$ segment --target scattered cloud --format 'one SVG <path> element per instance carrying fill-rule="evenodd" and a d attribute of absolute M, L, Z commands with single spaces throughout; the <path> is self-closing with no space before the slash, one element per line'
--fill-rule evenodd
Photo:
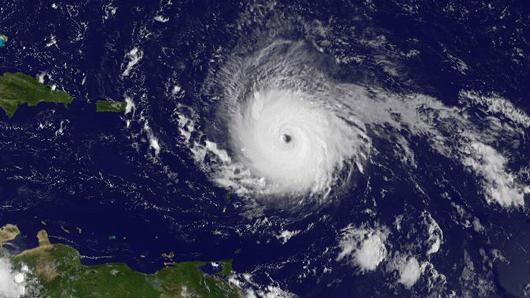
<path fill-rule="evenodd" d="M 506 166 L 507 160 L 503 155 L 490 146 L 477 142 L 473 142 L 467 149 L 467 156 L 462 162 L 466 166 L 478 176 L 482 178 L 482 182 L 487 202 L 490 203 L 497 203 L 504 207 L 518 207 L 524 205 L 524 196 L 529 190 L 518 182 L 515 175 L 509 172 Z"/>

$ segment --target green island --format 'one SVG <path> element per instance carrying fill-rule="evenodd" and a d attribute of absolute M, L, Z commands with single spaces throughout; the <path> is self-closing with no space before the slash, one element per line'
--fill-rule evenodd
<path fill-rule="evenodd" d="M 6 35 L 0 34 L 0 48 L 5 46 L 8 40 L 8 37 Z"/>
<path fill-rule="evenodd" d="M 10 119 L 13 116 L 19 105 L 26 104 L 29 106 L 35 106 L 41 102 L 58 103 L 62 103 L 67 107 L 72 101 L 72 97 L 67 93 L 61 90 L 53 90 L 51 87 L 39 82 L 36 78 L 19 72 L 15 73 L 7 72 L 0 76 L 0 106 L 5 112 Z"/>
<path fill-rule="evenodd" d="M 96 112 L 111 112 L 124 113 L 126 109 L 126 102 L 109 100 L 97 100 L 96 103 Z"/>
<path fill-rule="evenodd" d="M 158 297 L 162 298 L 177 297 L 243 297 L 241 290 L 225 280 L 232 271 L 232 263 L 230 259 L 218 262 L 222 267 L 220 273 L 210 274 L 205 273 L 199 268 L 210 263 L 201 261 L 172 263 L 152 274 L 141 273 L 133 270 L 124 263 L 108 263 L 100 265 L 88 266 L 81 264 L 79 252 L 70 246 L 59 244 L 51 244 L 46 231 L 42 230 L 38 234 L 39 246 L 22 252 L 11 258 L 15 268 L 28 267 L 30 277 L 36 277 L 40 286 L 39 297 Z M 6 225 L 1 231 L 7 228 L 9 232 L 6 238 L 12 240 L 19 232 L 15 225 Z"/>

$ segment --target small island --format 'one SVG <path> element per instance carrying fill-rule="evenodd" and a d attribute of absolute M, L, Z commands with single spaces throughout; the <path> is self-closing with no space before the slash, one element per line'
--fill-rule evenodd
<path fill-rule="evenodd" d="M 0 34 L 0 48 L 4 47 L 6 44 L 8 40 L 8 37 L 6 35 Z"/>
<path fill-rule="evenodd" d="M 109 100 L 97 100 L 96 103 L 96 112 L 109 112 L 124 113 L 126 110 L 126 102 Z"/>
<path fill-rule="evenodd" d="M 225 280 L 232 271 L 232 262 L 228 260 L 218 262 L 222 267 L 220 273 L 207 274 L 199 268 L 210 263 L 201 261 L 173 263 L 152 274 L 147 274 L 135 271 L 123 263 L 108 263 L 100 265 L 88 266 L 81 264 L 79 251 L 67 245 L 50 243 L 47 232 L 42 229 L 37 236 L 39 243 L 38 247 L 24 251 L 11 258 L 14 268 L 26 268 L 26 279 L 38 279 L 39 287 L 39 293 L 46 297 L 243 297 L 242 290 Z M 7 225 L 0 230 L 0 235 L 10 235 L 2 239 L 12 240 L 19 232 L 15 225 Z M 8 234 L 1 233 L 8 230 Z"/>
<path fill-rule="evenodd" d="M 35 106 L 41 102 L 58 103 L 62 103 L 67 107 L 72 101 L 72 97 L 66 92 L 59 90 L 55 90 L 49 86 L 39 82 L 36 78 L 19 72 L 15 73 L 7 72 L 0 76 L 0 106 L 5 112 L 10 119 L 13 116 L 19 105 L 26 104 L 29 106 Z"/>

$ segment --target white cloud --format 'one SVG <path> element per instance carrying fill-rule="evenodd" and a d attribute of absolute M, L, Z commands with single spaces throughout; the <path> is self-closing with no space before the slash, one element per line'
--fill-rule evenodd
<path fill-rule="evenodd" d="M 513 105 L 510 101 L 495 94 L 493 94 L 490 96 L 484 96 L 475 91 L 465 90 L 461 90 L 459 93 L 459 97 L 462 102 L 468 102 L 473 105 L 477 105 L 482 107 L 489 113 L 500 114 L 514 122 L 527 128 L 530 127 L 530 118 L 525 112 Z"/>
<path fill-rule="evenodd" d="M 161 149 L 157 138 L 152 135 L 149 137 L 150 148 L 154 150 L 155 151 L 155 155 L 157 155 L 159 154 Z"/>
<path fill-rule="evenodd" d="M 25 294 L 26 290 L 25 283 L 25 274 L 22 272 L 18 272 L 14 270 L 11 264 L 9 259 L 5 257 L 0 257 L 0 297 L 10 298 L 14 298 L 21 297 Z"/>
<path fill-rule="evenodd" d="M 135 47 L 128 52 L 125 57 L 128 61 L 127 65 L 124 70 L 122 74 L 123 77 L 129 76 L 130 73 L 134 66 L 138 64 L 143 57 L 143 52 L 140 48 Z"/>
<path fill-rule="evenodd" d="M 428 255 L 436 253 L 440 250 L 442 244 L 443 238 L 443 234 L 442 230 L 438 224 L 430 214 L 429 212 L 425 211 L 422 214 L 423 220 L 427 227 L 428 236 L 427 243 L 429 246 L 428 251 L 425 253 Z"/>
<path fill-rule="evenodd" d="M 169 18 L 167 17 L 165 17 L 161 15 L 158 15 L 154 17 L 154 20 L 158 22 L 165 23 L 169 21 Z"/>
<path fill-rule="evenodd" d="M 244 292 L 244 297 L 251 298 L 263 297 L 264 298 L 292 298 L 297 297 L 291 293 L 280 288 L 280 287 L 275 281 L 271 284 L 267 285 L 260 285 L 255 282 L 251 274 L 245 273 L 243 274 L 239 274 L 233 275 L 229 278 L 229 282 L 239 288 Z"/>
<path fill-rule="evenodd" d="M 149 124 L 149 122 L 142 117 L 145 120 L 143 128 L 147 136 L 149 144 L 150 149 L 154 150 L 155 156 L 158 156 L 161 150 L 161 147 L 158 139 L 155 135 Z"/>
<path fill-rule="evenodd" d="M 372 105 L 361 105 L 367 112 L 361 115 L 368 118 L 362 122 L 378 124 L 382 122 L 387 123 L 394 127 L 408 130 L 413 134 L 427 137 L 432 147 L 439 153 L 449 158 L 456 158 L 475 175 L 482 179 L 486 202 L 491 203 L 497 203 L 504 207 L 524 206 L 524 194 L 530 193 L 530 187 L 521 183 L 524 178 L 508 168 L 508 158 L 513 156 L 508 147 L 505 153 L 492 147 L 500 138 L 513 139 L 515 143 L 524 141 L 521 137 L 530 125 L 530 117 L 507 100 L 497 96 L 485 97 L 470 91 L 462 91 L 459 96 L 462 103 L 469 107 L 478 108 L 491 115 L 482 121 L 482 125 L 478 125 L 471 121 L 472 115 L 467 112 L 467 108 L 450 107 L 428 96 L 416 95 L 410 95 L 406 97 L 407 101 L 400 101 L 388 94 L 382 92 L 377 95 L 384 100 Z M 400 146 L 406 148 L 406 143 L 401 141 Z M 391 115 L 397 116 L 392 119 Z"/>
<path fill-rule="evenodd" d="M 411 288 L 417 281 L 421 275 L 421 269 L 419 263 L 415 257 L 410 257 L 407 259 L 403 259 L 398 262 L 399 282 L 404 285 L 407 289 Z"/>
<path fill-rule="evenodd" d="M 380 263 L 384 260 L 387 254 L 387 250 L 385 246 L 385 241 L 388 235 L 388 231 L 386 229 L 354 228 L 350 226 L 343 230 L 343 234 L 339 244 L 341 251 L 335 260 L 339 261 L 346 259 L 354 265 L 361 269 L 361 271 L 374 271 Z"/>
<path fill-rule="evenodd" d="M 126 95 L 125 98 L 126 105 L 125 110 L 125 114 L 128 114 L 134 111 L 135 107 L 135 106 L 134 102 L 131 97 Z"/>
<path fill-rule="evenodd" d="M 284 244 L 288 241 L 294 236 L 295 236 L 300 233 L 300 230 L 296 230 L 292 231 L 288 230 L 283 230 L 280 234 L 276 235 L 276 238 L 282 242 L 282 244 Z"/>
<path fill-rule="evenodd" d="M 186 286 L 182 286 L 181 289 L 180 296 L 184 298 L 191 297 L 192 297 L 191 293 L 189 292 L 187 287 Z"/>
<path fill-rule="evenodd" d="M 528 193 L 527 188 L 517 182 L 515 176 L 506 169 L 507 159 L 492 147 L 478 142 L 473 142 L 467 149 L 467 157 L 463 160 L 463 164 L 473 171 L 477 175 L 481 177 L 483 181 L 483 186 L 488 203 L 497 203 L 504 207 L 523 206 L 525 193 Z"/>

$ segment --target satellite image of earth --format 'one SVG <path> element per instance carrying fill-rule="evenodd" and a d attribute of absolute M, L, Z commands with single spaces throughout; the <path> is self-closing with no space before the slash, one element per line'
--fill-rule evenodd
<path fill-rule="evenodd" d="M 79 0 L 73 1 L 5 0 L 0 3 L 0 297 L 514 297 L 530 297 L 530 5 L 524 1 L 331 0 L 327 1 L 221 0 Z"/>

